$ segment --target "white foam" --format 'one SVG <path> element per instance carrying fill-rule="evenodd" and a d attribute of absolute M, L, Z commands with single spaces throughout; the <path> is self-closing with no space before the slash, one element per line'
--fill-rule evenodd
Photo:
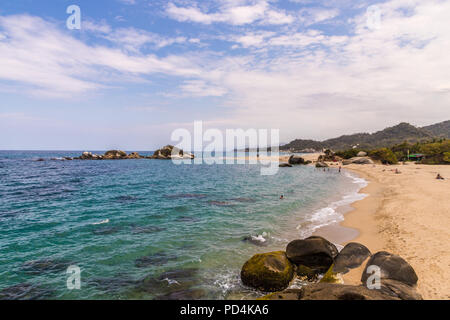
<path fill-rule="evenodd" d="M 331 203 L 329 206 L 322 208 L 316 211 L 309 217 L 307 217 L 307 222 L 302 224 L 298 225 L 296 229 L 300 231 L 300 234 L 303 238 L 311 235 L 318 229 L 331 224 L 340 222 L 344 220 L 343 214 L 338 211 L 338 208 L 349 205 L 357 201 L 364 199 L 368 195 L 363 193 L 359 193 L 360 190 L 368 185 L 367 181 L 365 179 L 357 177 L 350 173 L 345 171 L 344 175 L 349 178 L 352 179 L 352 183 L 357 184 L 358 188 L 348 194 L 343 196 L 341 199 Z"/>
<path fill-rule="evenodd" d="M 111 221 L 108 219 L 106 219 L 101 221 L 93 223 L 91 224 L 93 225 L 97 225 L 109 223 Z"/>

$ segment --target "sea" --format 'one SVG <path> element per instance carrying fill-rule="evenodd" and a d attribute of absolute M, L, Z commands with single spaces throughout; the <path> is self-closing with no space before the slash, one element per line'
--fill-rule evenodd
<path fill-rule="evenodd" d="M 280 168 L 276 175 L 262 176 L 260 166 L 252 164 L 175 164 L 171 161 L 149 159 L 86 161 L 78 160 L 64 161 L 63 157 L 77 157 L 82 151 L 0 151 L 0 299 L 244 299 L 257 297 L 262 294 L 243 286 L 240 280 L 240 270 L 245 261 L 257 253 L 284 249 L 289 241 L 308 237 L 320 228 L 343 220 L 342 208 L 365 196 L 358 191 L 367 183 L 354 174 L 336 167 L 325 171 L 311 166 L 295 166 L 291 168 Z M 140 155 L 152 155 L 141 151 Z"/>

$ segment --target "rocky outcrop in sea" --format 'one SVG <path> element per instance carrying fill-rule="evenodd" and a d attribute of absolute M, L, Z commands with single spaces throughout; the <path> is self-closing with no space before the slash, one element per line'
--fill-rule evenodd
<path fill-rule="evenodd" d="M 194 159 L 194 155 L 190 153 L 185 152 L 181 149 L 178 148 L 171 145 L 168 145 L 160 149 L 156 150 L 152 156 L 145 156 L 141 155 L 137 152 L 132 152 L 128 154 L 122 150 L 111 150 L 107 151 L 102 155 L 94 154 L 91 152 L 83 152 L 81 156 L 72 158 L 68 157 L 61 158 L 60 160 L 114 160 L 137 159 L 155 159 L 166 160 L 189 159 Z M 36 161 L 43 161 L 46 159 L 39 159 Z"/>

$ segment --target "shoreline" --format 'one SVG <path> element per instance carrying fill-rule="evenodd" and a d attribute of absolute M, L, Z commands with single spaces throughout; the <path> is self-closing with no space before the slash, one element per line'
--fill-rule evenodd
<path fill-rule="evenodd" d="M 356 231 L 355 237 L 338 243 L 344 245 L 349 242 L 358 242 L 364 244 L 373 253 L 380 251 L 388 251 L 403 257 L 411 264 L 419 277 L 418 290 L 422 295 L 424 299 L 450 299 L 450 286 L 446 280 L 447 271 L 450 264 L 450 247 L 448 243 L 450 236 L 448 229 L 450 222 L 450 200 L 450 170 L 450 166 L 428 165 L 418 165 L 414 164 L 390 166 L 376 165 L 356 165 L 352 164 L 342 168 L 357 174 L 367 181 L 368 185 L 358 191 L 368 195 L 364 199 L 353 202 L 344 214 L 344 220 L 336 224 L 318 230 L 314 233 L 331 239 L 339 233 L 346 235 L 352 230 Z M 349 284 L 359 284 L 361 280 L 353 275 L 360 274 L 360 271 L 344 275 L 344 283 Z M 434 179 L 438 171 L 447 179 L 442 181 Z M 394 174 L 392 167 L 400 170 L 402 174 Z"/>

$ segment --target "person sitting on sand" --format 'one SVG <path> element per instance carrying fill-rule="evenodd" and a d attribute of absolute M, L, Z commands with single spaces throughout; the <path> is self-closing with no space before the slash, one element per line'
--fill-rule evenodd
<path fill-rule="evenodd" d="M 401 174 L 401 172 L 397 169 L 395 169 L 395 174 Z"/>
<path fill-rule="evenodd" d="M 440 180 L 444 180 L 444 178 L 438 173 L 436 177 L 436 179 Z"/>

